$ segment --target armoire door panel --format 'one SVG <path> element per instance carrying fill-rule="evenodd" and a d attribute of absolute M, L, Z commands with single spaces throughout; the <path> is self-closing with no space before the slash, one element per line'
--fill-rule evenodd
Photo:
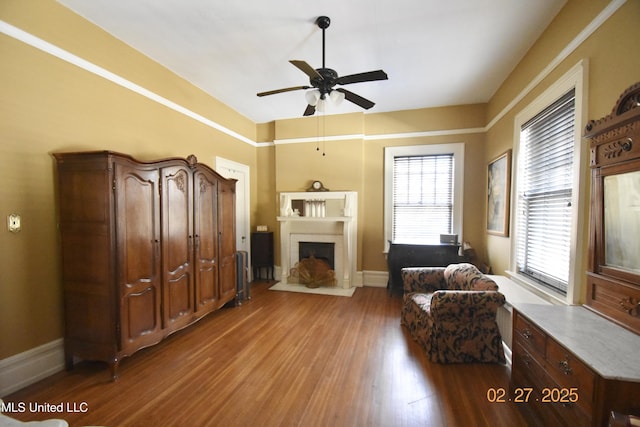
<path fill-rule="evenodd" d="M 235 256 L 231 257 L 222 257 L 220 264 L 220 273 L 219 277 L 220 299 L 221 303 L 225 303 L 234 298 L 237 292 L 236 275 L 236 267 Z"/>
<path fill-rule="evenodd" d="M 235 243 L 236 239 L 235 230 L 235 180 L 228 183 L 220 184 L 218 191 L 218 215 L 219 239 L 218 243 L 219 257 L 219 281 L 220 297 L 221 303 L 225 303 L 234 298 L 237 292 L 236 275 L 236 254 Z"/>
<path fill-rule="evenodd" d="M 116 217 L 121 259 L 119 265 L 123 267 L 123 282 L 131 287 L 142 282 L 157 281 L 158 277 L 159 255 L 159 237 L 158 222 L 159 218 L 158 193 L 158 181 L 157 172 L 151 171 L 143 175 L 138 171 L 130 172 L 123 170 L 123 177 L 117 181 L 121 186 L 116 202 Z"/>
<path fill-rule="evenodd" d="M 163 287 L 163 315 L 164 327 L 174 330 L 188 324 L 194 311 L 193 293 L 194 289 L 193 276 L 193 209 L 191 171 L 185 166 L 169 166 L 161 169 L 162 179 L 162 245 Z"/>
<path fill-rule="evenodd" d="M 218 286 L 218 262 L 217 243 L 218 239 L 217 216 L 217 190 L 218 186 L 217 179 L 205 170 L 196 170 L 194 174 L 194 214 L 195 252 L 196 296 L 196 308 L 197 312 L 207 311 L 216 306 L 219 297 Z"/>
<path fill-rule="evenodd" d="M 160 320 L 160 232 L 159 175 L 157 169 L 147 169 L 116 163 L 116 197 L 117 245 L 121 302 L 121 329 L 122 350 L 126 352 L 132 351 L 161 339 L 162 327 Z"/>
<path fill-rule="evenodd" d="M 165 320 L 168 325 L 176 326 L 180 325 L 180 319 L 184 319 L 191 320 L 189 316 L 193 313 L 192 278 L 190 274 L 184 274 L 165 283 Z"/>
<path fill-rule="evenodd" d="M 198 300 L 197 298 L 198 309 L 209 304 L 213 304 L 217 299 L 217 284 L 218 270 L 216 265 L 211 265 L 207 266 L 207 263 L 203 262 L 198 267 L 199 274 L 198 289 Z"/>
<path fill-rule="evenodd" d="M 127 320 L 126 327 L 122 330 L 127 334 L 122 338 L 129 343 L 133 343 L 144 339 L 144 335 L 153 335 L 160 325 L 157 318 L 154 314 L 155 308 L 158 303 L 159 296 L 157 290 L 153 287 L 147 287 L 141 291 L 128 294 L 124 300 L 124 311 L 126 314 Z"/>

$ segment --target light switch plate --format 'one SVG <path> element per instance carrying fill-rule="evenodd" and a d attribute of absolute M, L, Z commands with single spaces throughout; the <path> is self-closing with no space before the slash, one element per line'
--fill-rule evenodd
<path fill-rule="evenodd" d="M 10 232 L 19 232 L 21 229 L 21 219 L 20 215 L 16 214 L 10 214 L 8 217 L 8 221 L 7 225 Z"/>

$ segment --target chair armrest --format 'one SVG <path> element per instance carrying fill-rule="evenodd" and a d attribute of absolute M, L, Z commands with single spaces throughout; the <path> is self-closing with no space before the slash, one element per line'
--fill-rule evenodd
<path fill-rule="evenodd" d="M 473 322 L 494 319 L 496 318 L 498 308 L 505 304 L 505 298 L 503 294 L 497 291 L 463 291 L 442 290 L 434 292 L 431 300 L 430 311 L 431 315 L 434 320 L 447 321 L 452 321 Z"/>
<path fill-rule="evenodd" d="M 442 289 L 445 287 L 444 274 L 445 267 L 408 267 L 401 270 L 404 292 L 408 293 L 412 292 L 431 293 L 438 289 Z"/>

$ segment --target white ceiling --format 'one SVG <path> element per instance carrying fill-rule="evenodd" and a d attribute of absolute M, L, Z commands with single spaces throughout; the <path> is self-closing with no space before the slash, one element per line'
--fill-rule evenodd
<path fill-rule="evenodd" d="M 389 80 L 354 84 L 344 87 L 377 103 L 369 112 L 379 112 L 487 102 L 567 0 L 325 0 L 312 2 L 299 0 L 247 0 L 241 1 L 199 0 L 57 0 L 62 4 L 205 91 L 254 122 L 261 123 L 279 119 L 301 117 L 306 105 L 303 90 L 257 98 L 256 93 L 269 90 L 309 84 L 308 77 L 288 62 L 292 59 L 304 60 L 315 68 L 322 67 L 322 31 L 314 23 L 319 15 L 331 17 L 331 25 L 326 31 L 326 66 L 343 75 L 382 69 L 388 74 Z M 329 108 L 327 115 L 361 111 L 360 107 L 345 101 L 342 105 Z"/>

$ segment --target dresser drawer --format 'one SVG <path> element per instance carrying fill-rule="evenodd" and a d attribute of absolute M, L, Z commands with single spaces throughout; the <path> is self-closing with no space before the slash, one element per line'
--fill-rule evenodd
<path fill-rule="evenodd" d="M 550 404 L 554 408 L 555 412 L 564 422 L 568 426 L 588 426 L 592 425 L 592 419 L 588 414 L 580 405 L 573 403 L 554 403 L 552 404 L 546 403 L 541 404 L 543 410 L 548 409 Z"/>
<path fill-rule="evenodd" d="M 519 387 L 533 388 L 538 395 L 542 387 L 548 386 L 548 376 L 541 364 L 545 363 L 538 359 L 528 351 L 524 346 L 517 342 L 515 343 L 513 350 L 513 372 L 516 372 L 520 375 L 518 383 L 513 385 Z M 535 398 L 539 398 L 541 396 L 535 396 Z"/>
<path fill-rule="evenodd" d="M 559 385 L 547 372 L 548 364 L 545 360 L 541 360 L 534 354 L 529 353 L 521 344 L 515 344 L 513 352 L 513 381 L 511 394 L 515 395 L 515 388 L 529 388 L 533 389 L 526 404 L 532 408 L 546 425 L 588 426 L 592 423 L 590 417 L 579 402 L 571 402 L 568 394 L 562 391 L 563 386 Z"/>
<path fill-rule="evenodd" d="M 544 356 L 546 352 L 546 334 L 524 317 L 517 312 L 515 313 L 513 337 L 515 343 L 520 343 L 530 351 L 532 351 Z"/>
<path fill-rule="evenodd" d="M 548 339 L 547 344 L 547 370 L 557 384 L 565 388 L 575 388 L 578 395 L 578 405 L 582 407 L 589 413 L 593 405 L 594 391 L 596 376 L 593 371 L 562 346 L 552 339 Z"/>

